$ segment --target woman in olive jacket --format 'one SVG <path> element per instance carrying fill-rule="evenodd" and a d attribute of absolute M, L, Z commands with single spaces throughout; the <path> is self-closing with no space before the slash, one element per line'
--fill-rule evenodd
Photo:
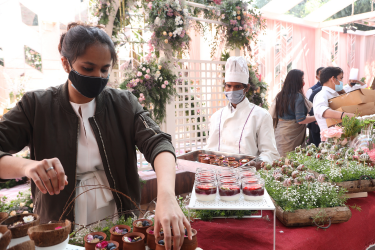
<path fill-rule="evenodd" d="M 42 223 L 60 219 L 66 203 L 72 200 L 74 196 L 70 197 L 75 187 L 88 180 L 95 184 L 105 184 L 127 195 L 139 204 L 140 200 L 140 187 L 137 166 L 136 146 L 144 155 L 147 161 L 151 163 L 157 175 L 158 183 L 158 199 L 155 218 L 155 232 L 160 232 L 160 227 L 173 229 L 174 249 L 179 249 L 183 242 L 185 226 L 191 239 L 190 226 L 175 199 L 175 156 L 170 135 L 163 133 L 138 102 L 135 96 L 128 91 L 106 88 L 111 66 L 117 60 L 114 46 L 109 36 L 100 27 L 73 23 L 68 26 L 68 31 L 61 36 L 59 47 L 63 67 L 69 75 L 66 83 L 56 87 L 26 93 L 12 110 L 5 114 L 0 124 L 0 178 L 4 180 L 28 176 L 32 181 L 32 194 L 35 211 L 41 218 Z M 113 207 L 119 212 L 134 209 L 132 202 L 114 191 L 103 195 L 108 200 L 102 201 L 95 189 L 89 198 L 94 196 L 94 200 L 87 199 L 78 204 L 76 199 L 76 208 L 68 209 L 68 213 L 63 217 L 75 221 L 80 220 L 75 216 L 82 216 L 89 220 L 104 214 L 114 214 Z M 31 153 L 31 160 L 13 157 L 10 155 L 21 150 L 28 145 Z M 170 248 L 171 230 L 165 230 L 166 249 Z"/>

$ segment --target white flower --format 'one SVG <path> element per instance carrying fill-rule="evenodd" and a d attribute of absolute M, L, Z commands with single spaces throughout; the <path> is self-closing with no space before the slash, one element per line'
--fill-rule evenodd
<path fill-rule="evenodd" d="M 157 79 L 159 77 L 161 73 L 159 72 L 161 71 L 157 71 L 156 73 Z"/>
<path fill-rule="evenodd" d="M 24 222 L 27 223 L 34 221 L 34 216 L 32 215 L 28 216 L 23 217 Z"/>
<path fill-rule="evenodd" d="M 154 24 L 157 26 L 160 26 L 161 25 L 161 21 L 159 17 L 156 17 L 155 22 L 154 20 Z"/>
<path fill-rule="evenodd" d="M 26 204 L 21 202 L 19 205 L 20 207 L 24 207 L 25 205 Z"/>
<path fill-rule="evenodd" d="M 159 80 L 162 81 L 164 79 L 161 77 L 159 77 Z"/>
<path fill-rule="evenodd" d="M 183 9 L 183 13 L 184 15 L 188 15 L 188 9 Z"/>
<path fill-rule="evenodd" d="M 176 29 L 173 33 L 173 37 L 176 37 L 176 35 L 180 35 L 183 29 L 184 28 L 180 27 Z"/>
<path fill-rule="evenodd" d="M 233 13 L 233 16 L 236 16 L 236 11 L 233 11 L 232 15 Z"/>

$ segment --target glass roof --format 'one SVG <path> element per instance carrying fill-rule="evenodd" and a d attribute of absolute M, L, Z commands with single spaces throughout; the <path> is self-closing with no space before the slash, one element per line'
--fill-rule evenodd
<path fill-rule="evenodd" d="M 370 12 L 372 11 L 371 5 L 371 1 L 369 0 L 358 0 L 354 2 L 354 15 L 363 13 Z M 352 5 L 347 6 L 347 7 L 330 17 L 326 20 L 325 21 L 331 20 L 344 17 L 351 16 L 352 14 Z M 375 10 L 375 3 L 373 3 L 373 11 L 376 11 Z"/>
<path fill-rule="evenodd" d="M 318 9 L 323 5 L 330 1 L 331 0 L 304 0 L 291 9 L 286 13 L 284 14 L 291 15 L 292 15 L 299 18 L 303 18 L 305 17 L 312 12 Z"/>
<path fill-rule="evenodd" d="M 273 0 L 253 0 L 255 1 L 251 4 L 258 7 L 257 8 L 261 9 L 263 7 L 267 4 Z"/>

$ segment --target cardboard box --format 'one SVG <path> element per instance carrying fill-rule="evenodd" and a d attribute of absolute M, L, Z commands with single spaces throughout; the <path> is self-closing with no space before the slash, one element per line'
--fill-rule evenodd
<path fill-rule="evenodd" d="M 358 114 L 361 116 L 375 114 L 375 102 L 371 102 L 367 103 L 349 106 L 344 106 L 336 110 L 341 112 L 354 113 Z M 326 120 L 326 122 L 328 127 L 341 123 L 343 121 L 340 119 L 334 119 L 330 118 Z"/>
<path fill-rule="evenodd" d="M 375 102 L 375 90 L 363 89 L 358 89 L 331 99 L 329 101 L 329 107 L 334 110 L 336 110 L 342 107 L 346 106 L 350 106 L 367 103 L 374 102 Z"/>

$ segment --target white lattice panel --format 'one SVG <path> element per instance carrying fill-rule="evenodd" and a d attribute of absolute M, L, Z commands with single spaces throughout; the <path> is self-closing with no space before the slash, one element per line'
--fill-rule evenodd
<path fill-rule="evenodd" d="M 188 207 L 191 209 L 214 210 L 274 210 L 275 207 L 271 199 L 266 190 L 265 191 L 263 200 L 257 201 L 250 201 L 244 200 L 243 194 L 240 195 L 240 199 L 237 201 L 228 202 L 220 200 L 220 196 L 217 192 L 215 201 L 207 202 L 203 202 L 196 200 L 195 190 L 193 187 L 192 195 Z"/>
<path fill-rule="evenodd" d="M 175 147 L 177 155 L 185 153 L 188 150 L 202 149 L 206 144 L 206 140 L 208 137 L 210 117 L 219 109 L 226 105 L 225 97 L 223 93 L 224 68 L 225 62 L 219 61 L 187 60 L 180 60 L 178 73 L 184 81 L 181 83 L 176 83 L 175 87 L 178 95 L 175 99 L 174 106 L 174 114 L 168 111 L 167 116 L 174 115 L 174 125 L 171 133 L 174 138 Z M 168 116 L 167 121 L 172 121 Z"/>

